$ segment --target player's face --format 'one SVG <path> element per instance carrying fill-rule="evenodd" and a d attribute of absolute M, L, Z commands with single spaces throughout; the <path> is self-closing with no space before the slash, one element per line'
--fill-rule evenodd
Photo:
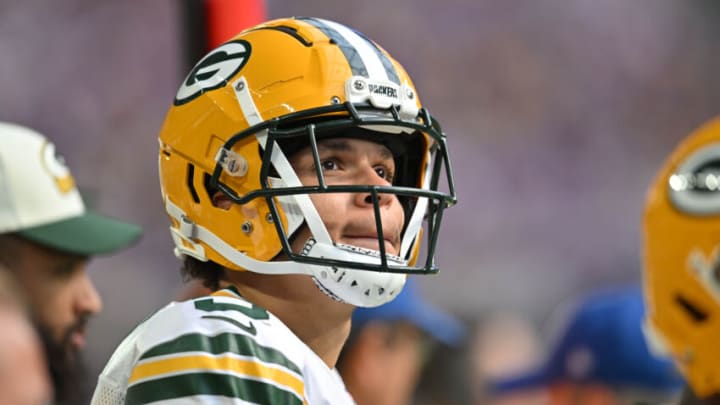
<path fill-rule="evenodd" d="M 85 330 L 87 319 L 101 310 L 102 305 L 100 297 L 85 270 L 86 258 L 68 254 L 44 247 L 21 238 L 13 238 L 13 245 L 15 260 L 9 264 L 26 292 L 35 320 L 43 332 L 48 335 L 54 344 L 61 346 L 71 357 L 85 346 Z"/>
<path fill-rule="evenodd" d="M 387 186 L 392 185 L 395 168 L 393 156 L 389 149 L 382 145 L 369 141 L 350 138 L 330 138 L 318 142 L 318 151 L 326 185 L 366 185 Z M 371 194 L 357 193 L 328 193 L 326 194 L 312 194 L 311 198 L 331 237 L 337 243 L 352 245 L 375 250 L 380 250 L 376 227 L 373 201 Z M 385 250 L 389 254 L 397 255 L 400 249 L 400 239 L 404 221 L 404 211 L 397 197 L 392 194 L 379 194 L 379 203 L 383 229 Z M 318 181 L 314 160 L 310 149 L 306 148 L 292 155 L 290 161 L 303 185 L 317 185 Z M 303 229 L 294 242 L 299 245 L 304 244 L 309 236 L 309 230 Z"/>

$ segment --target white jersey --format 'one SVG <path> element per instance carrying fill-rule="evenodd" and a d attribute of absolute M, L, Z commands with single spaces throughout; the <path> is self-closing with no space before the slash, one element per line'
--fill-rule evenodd
<path fill-rule="evenodd" d="M 168 305 L 143 322 L 128 335 L 115 351 L 100 376 L 92 400 L 92 405 L 143 404 L 151 403 L 174 404 L 334 404 L 355 404 L 335 369 L 331 369 L 275 316 L 245 300 L 232 287 L 217 292 L 210 296 Z"/>

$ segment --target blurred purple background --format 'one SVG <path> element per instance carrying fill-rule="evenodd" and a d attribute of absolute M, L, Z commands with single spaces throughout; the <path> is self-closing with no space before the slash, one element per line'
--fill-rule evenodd
<path fill-rule="evenodd" d="M 447 214 L 438 257 L 441 274 L 419 280 L 421 287 L 433 301 L 465 316 L 499 308 L 520 311 L 537 320 L 560 301 L 594 287 L 640 279 L 640 225 L 645 189 L 669 152 L 690 131 L 720 111 L 720 53 L 717 46 L 720 29 L 720 7 L 713 1 L 638 0 L 574 1 L 411 0 L 346 2 L 326 0 L 267 0 L 270 18 L 298 15 L 325 17 L 353 26 L 381 44 L 403 64 L 414 79 L 425 105 L 438 117 L 449 137 L 460 203 Z M 0 119 L 29 125 L 49 135 L 68 161 L 79 184 L 94 190 L 97 210 L 143 224 L 145 238 L 127 253 L 92 261 L 89 269 L 105 301 L 105 311 L 92 323 L 89 352 L 94 369 L 102 366 L 115 346 L 136 323 L 177 295 L 181 282 L 160 198 L 156 166 L 157 132 L 185 71 L 181 58 L 178 2 L 169 0 L 113 2 L 82 0 L 1 1 L 0 6 Z"/>

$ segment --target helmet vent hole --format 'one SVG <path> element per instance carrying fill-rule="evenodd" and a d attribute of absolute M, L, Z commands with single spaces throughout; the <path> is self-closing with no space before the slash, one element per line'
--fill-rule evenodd
<path fill-rule="evenodd" d="M 187 176 L 186 180 L 188 188 L 191 194 L 192 198 L 195 203 L 199 203 L 200 202 L 199 197 L 193 183 L 194 173 L 194 165 L 190 164 L 188 164 Z"/>
<path fill-rule="evenodd" d="M 681 295 L 677 295 L 675 298 L 677 303 L 678 303 L 693 320 L 693 321 L 697 323 L 701 323 L 706 321 L 708 317 L 708 313 L 697 306 Z"/>

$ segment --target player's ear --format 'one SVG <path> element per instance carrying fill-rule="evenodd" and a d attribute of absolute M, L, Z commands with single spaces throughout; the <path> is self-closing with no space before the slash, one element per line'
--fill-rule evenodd
<path fill-rule="evenodd" d="M 226 210 L 229 210 L 233 203 L 227 195 L 220 191 L 217 191 L 212 197 L 213 206 Z"/>

